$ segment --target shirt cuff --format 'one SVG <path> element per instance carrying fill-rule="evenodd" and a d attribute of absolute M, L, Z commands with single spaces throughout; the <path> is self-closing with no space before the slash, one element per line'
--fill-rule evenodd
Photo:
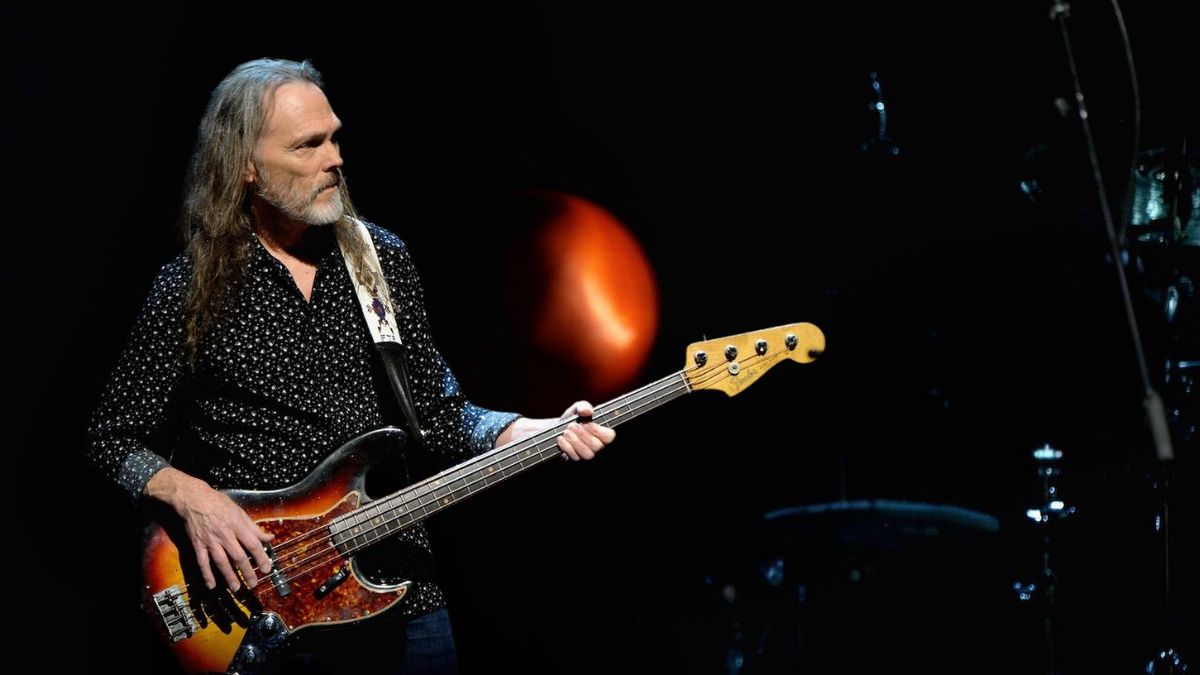
<path fill-rule="evenodd" d="M 486 411 L 479 419 L 472 430 L 470 438 L 470 446 L 474 454 L 479 454 L 492 449 L 499 435 L 521 415 L 516 413 L 492 411 Z"/>
<path fill-rule="evenodd" d="M 149 451 L 141 450 L 132 453 L 127 457 L 121 466 L 117 480 L 118 484 L 128 492 L 130 496 L 135 502 L 141 499 L 146 483 L 160 470 L 170 465 L 161 455 Z"/>

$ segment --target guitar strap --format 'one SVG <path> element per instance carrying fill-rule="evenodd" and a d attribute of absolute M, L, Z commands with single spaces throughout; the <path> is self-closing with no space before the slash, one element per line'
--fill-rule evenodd
<path fill-rule="evenodd" d="M 362 283 L 355 262 L 339 241 L 344 260 L 355 288 L 359 304 L 376 347 L 381 357 L 389 382 L 408 424 L 411 440 L 420 445 L 424 436 L 410 393 L 407 374 L 406 356 L 392 307 L 380 295 L 390 296 L 390 293 L 382 294 Z M 375 273 L 367 277 L 384 280 L 375 246 L 365 225 L 355 218 L 355 233 L 366 246 L 365 264 Z"/>

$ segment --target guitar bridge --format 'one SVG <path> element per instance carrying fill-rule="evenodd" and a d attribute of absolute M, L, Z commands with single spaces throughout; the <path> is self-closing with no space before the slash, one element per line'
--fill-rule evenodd
<path fill-rule="evenodd" d="M 178 586 L 172 586 L 153 595 L 154 603 L 163 622 L 163 626 L 170 642 L 175 643 L 190 637 L 196 632 L 198 628 L 191 608 Z"/>

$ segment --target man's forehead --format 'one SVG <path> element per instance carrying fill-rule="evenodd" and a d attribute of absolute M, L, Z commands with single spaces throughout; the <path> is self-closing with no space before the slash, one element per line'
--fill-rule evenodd
<path fill-rule="evenodd" d="M 266 123 L 263 131 L 264 135 L 280 132 L 289 135 L 300 135 L 325 130 L 329 127 L 340 128 L 341 122 L 333 112 L 323 92 L 317 87 L 309 83 L 285 83 L 269 94 Z"/>

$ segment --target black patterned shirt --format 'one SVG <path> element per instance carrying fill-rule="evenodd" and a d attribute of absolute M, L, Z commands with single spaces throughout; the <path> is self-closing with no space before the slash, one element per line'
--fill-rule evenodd
<path fill-rule="evenodd" d="M 233 307 L 203 341 L 194 369 L 187 365 L 184 349 L 184 305 L 191 274 L 190 258 L 184 253 L 160 271 L 91 421 L 88 460 L 137 500 L 150 477 L 169 464 L 209 482 L 214 488 L 273 489 L 297 483 L 343 443 L 364 432 L 390 424 L 403 426 L 339 248 L 329 235 L 330 248 L 319 260 L 310 299 L 306 301 L 286 267 L 254 239 L 245 282 Z M 406 352 L 411 392 L 425 436 L 423 448 L 444 465 L 460 462 L 492 448 L 497 437 L 518 415 L 486 410 L 467 402 L 456 379 L 432 341 L 420 281 L 405 244 L 391 232 L 368 225 L 396 306 L 395 316 Z M 432 579 L 430 547 L 426 531 L 419 523 L 396 536 L 414 583 L 398 611 L 413 616 L 444 606 L 443 596 Z"/>

